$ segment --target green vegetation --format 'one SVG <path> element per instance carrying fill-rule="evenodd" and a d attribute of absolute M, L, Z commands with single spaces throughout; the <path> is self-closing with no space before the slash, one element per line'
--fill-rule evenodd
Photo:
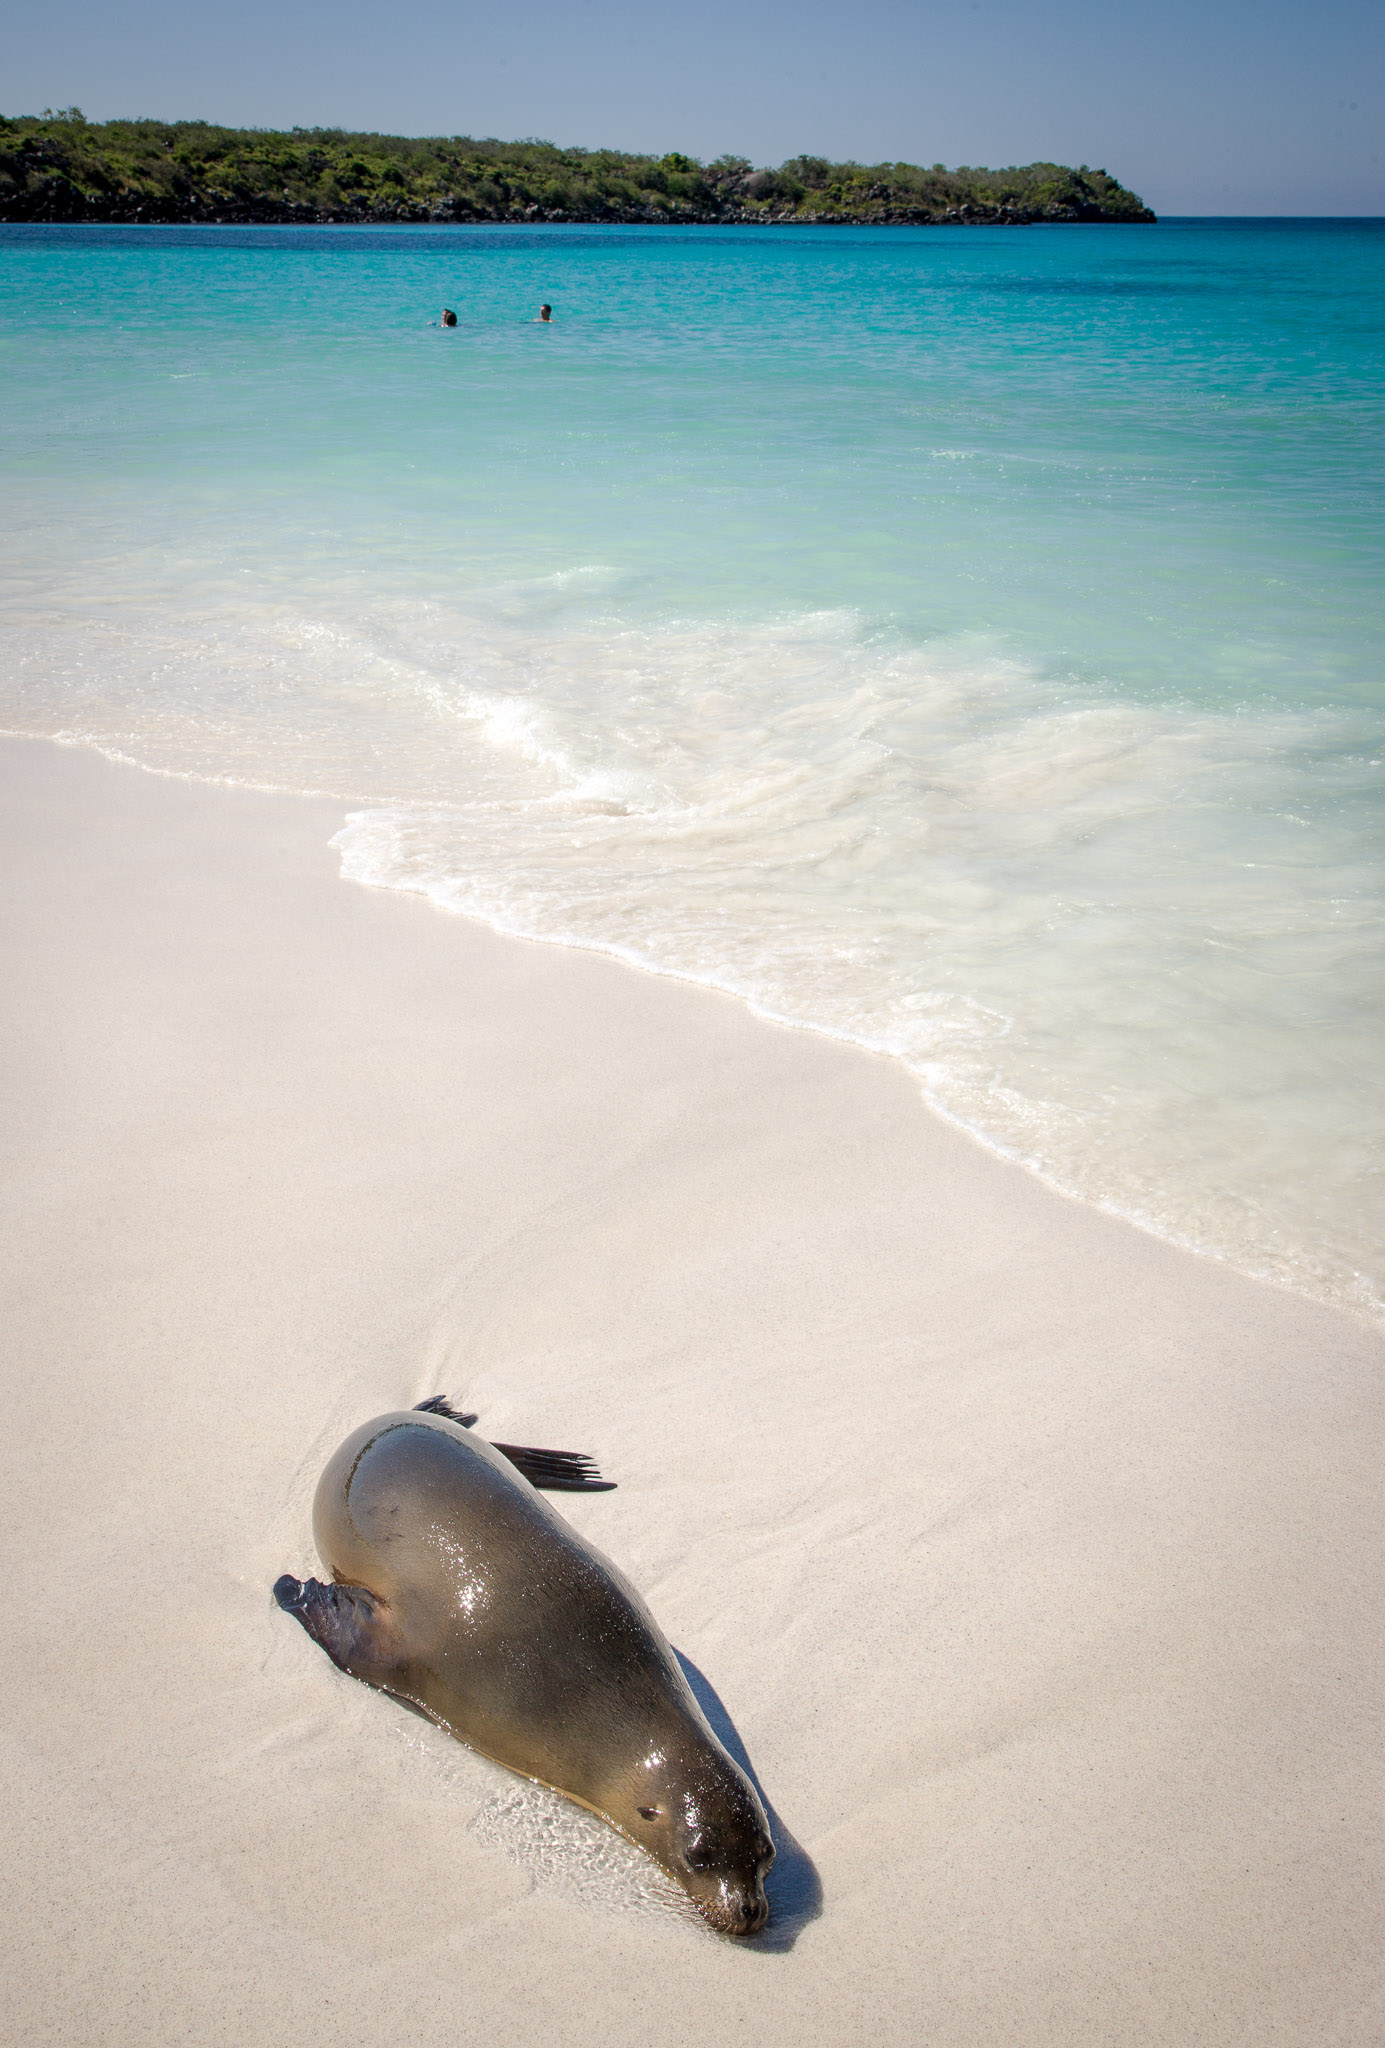
<path fill-rule="evenodd" d="M 559 148 L 547 142 L 397 137 L 330 130 L 236 130 L 200 122 L 118 121 L 94 125 L 72 108 L 35 117 L 0 118 L 0 220 L 42 222 L 420 222 L 515 221 L 1021 224 L 1048 221 L 1141 222 L 1155 216 L 1105 171 L 1040 163 L 1001 171 L 892 163 L 867 166 L 803 156 L 770 170 L 729 155 L 707 165 L 676 151 L 659 157 Z"/>

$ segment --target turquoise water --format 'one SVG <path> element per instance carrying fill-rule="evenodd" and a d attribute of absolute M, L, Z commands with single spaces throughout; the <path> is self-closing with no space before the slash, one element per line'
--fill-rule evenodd
<path fill-rule="evenodd" d="M 936 1106 L 1068 1191 L 1316 1295 L 1378 1312 L 1382 1290 L 1381 920 L 1383 223 L 1177 222 L 1104 230 L 0 229 L 2 725 L 81 740 L 153 768 L 340 795 L 352 817 L 337 842 L 349 878 L 424 892 L 511 931 L 588 946 L 734 990 L 769 1014 L 850 1037 L 905 1059 Z"/>

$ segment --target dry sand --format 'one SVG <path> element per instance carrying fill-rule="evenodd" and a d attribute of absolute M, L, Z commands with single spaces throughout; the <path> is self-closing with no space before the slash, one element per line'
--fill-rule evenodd
<path fill-rule="evenodd" d="M 734 1002 L 583 955 L 507 941 L 413 901 L 342 884 L 327 845 L 338 807 L 165 781 L 39 742 L 0 745 L 4 861 L 5 1639 L 4 2033 L 17 2044 L 721 2044 L 1368 2044 L 1383 2040 L 1381 1699 L 1385 1641 L 1385 1347 L 1375 1332 L 1063 1201 L 928 1115 L 905 1073 L 851 1049 L 756 1022 Z M 269 1597 L 277 1573 L 311 1568 L 310 1497 L 323 1457 L 356 1422 L 443 1389 L 481 1409 L 483 1432 L 591 1451 L 621 1490 L 558 1503 L 629 1572 L 722 1701 L 776 1811 L 782 1843 L 770 1940 L 737 1948 L 667 1906 L 647 1867 L 575 1809 L 559 1808 L 338 1674 Z"/>

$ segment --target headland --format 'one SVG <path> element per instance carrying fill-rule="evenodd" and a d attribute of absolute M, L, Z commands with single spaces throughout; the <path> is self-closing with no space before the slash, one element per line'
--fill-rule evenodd
<path fill-rule="evenodd" d="M 657 156 L 557 147 L 547 142 L 401 137 L 327 129 L 230 129 L 199 121 L 121 120 L 89 124 L 76 108 L 34 117 L 0 117 L 0 221 L 41 223 L 260 224 L 590 223 L 668 225 L 1000 225 L 1149 223 L 1156 216 L 1105 170 L 1040 163 L 1000 170 L 901 163 L 862 164 L 801 155 L 771 169 L 730 154 L 706 164 L 678 151 Z"/>

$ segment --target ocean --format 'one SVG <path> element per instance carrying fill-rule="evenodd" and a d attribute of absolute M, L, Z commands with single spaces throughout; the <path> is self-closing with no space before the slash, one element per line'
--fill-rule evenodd
<path fill-rule="evenodd" d="M 732 992 L 766 1016 L 842 1037 L 903 1061 L 934 1108 L 1062 1190 L 1247 1271 L 1372 1316 L 1385 1313 L 1382 865 L 1385 222 L 1179 221 L 1104 229 L 0 228 L 0 728 L 79 743 L 162 772 L 341 799 L 340 866 L 349 882 L 412 891 L 509 933 L 588 948 Z"/>

